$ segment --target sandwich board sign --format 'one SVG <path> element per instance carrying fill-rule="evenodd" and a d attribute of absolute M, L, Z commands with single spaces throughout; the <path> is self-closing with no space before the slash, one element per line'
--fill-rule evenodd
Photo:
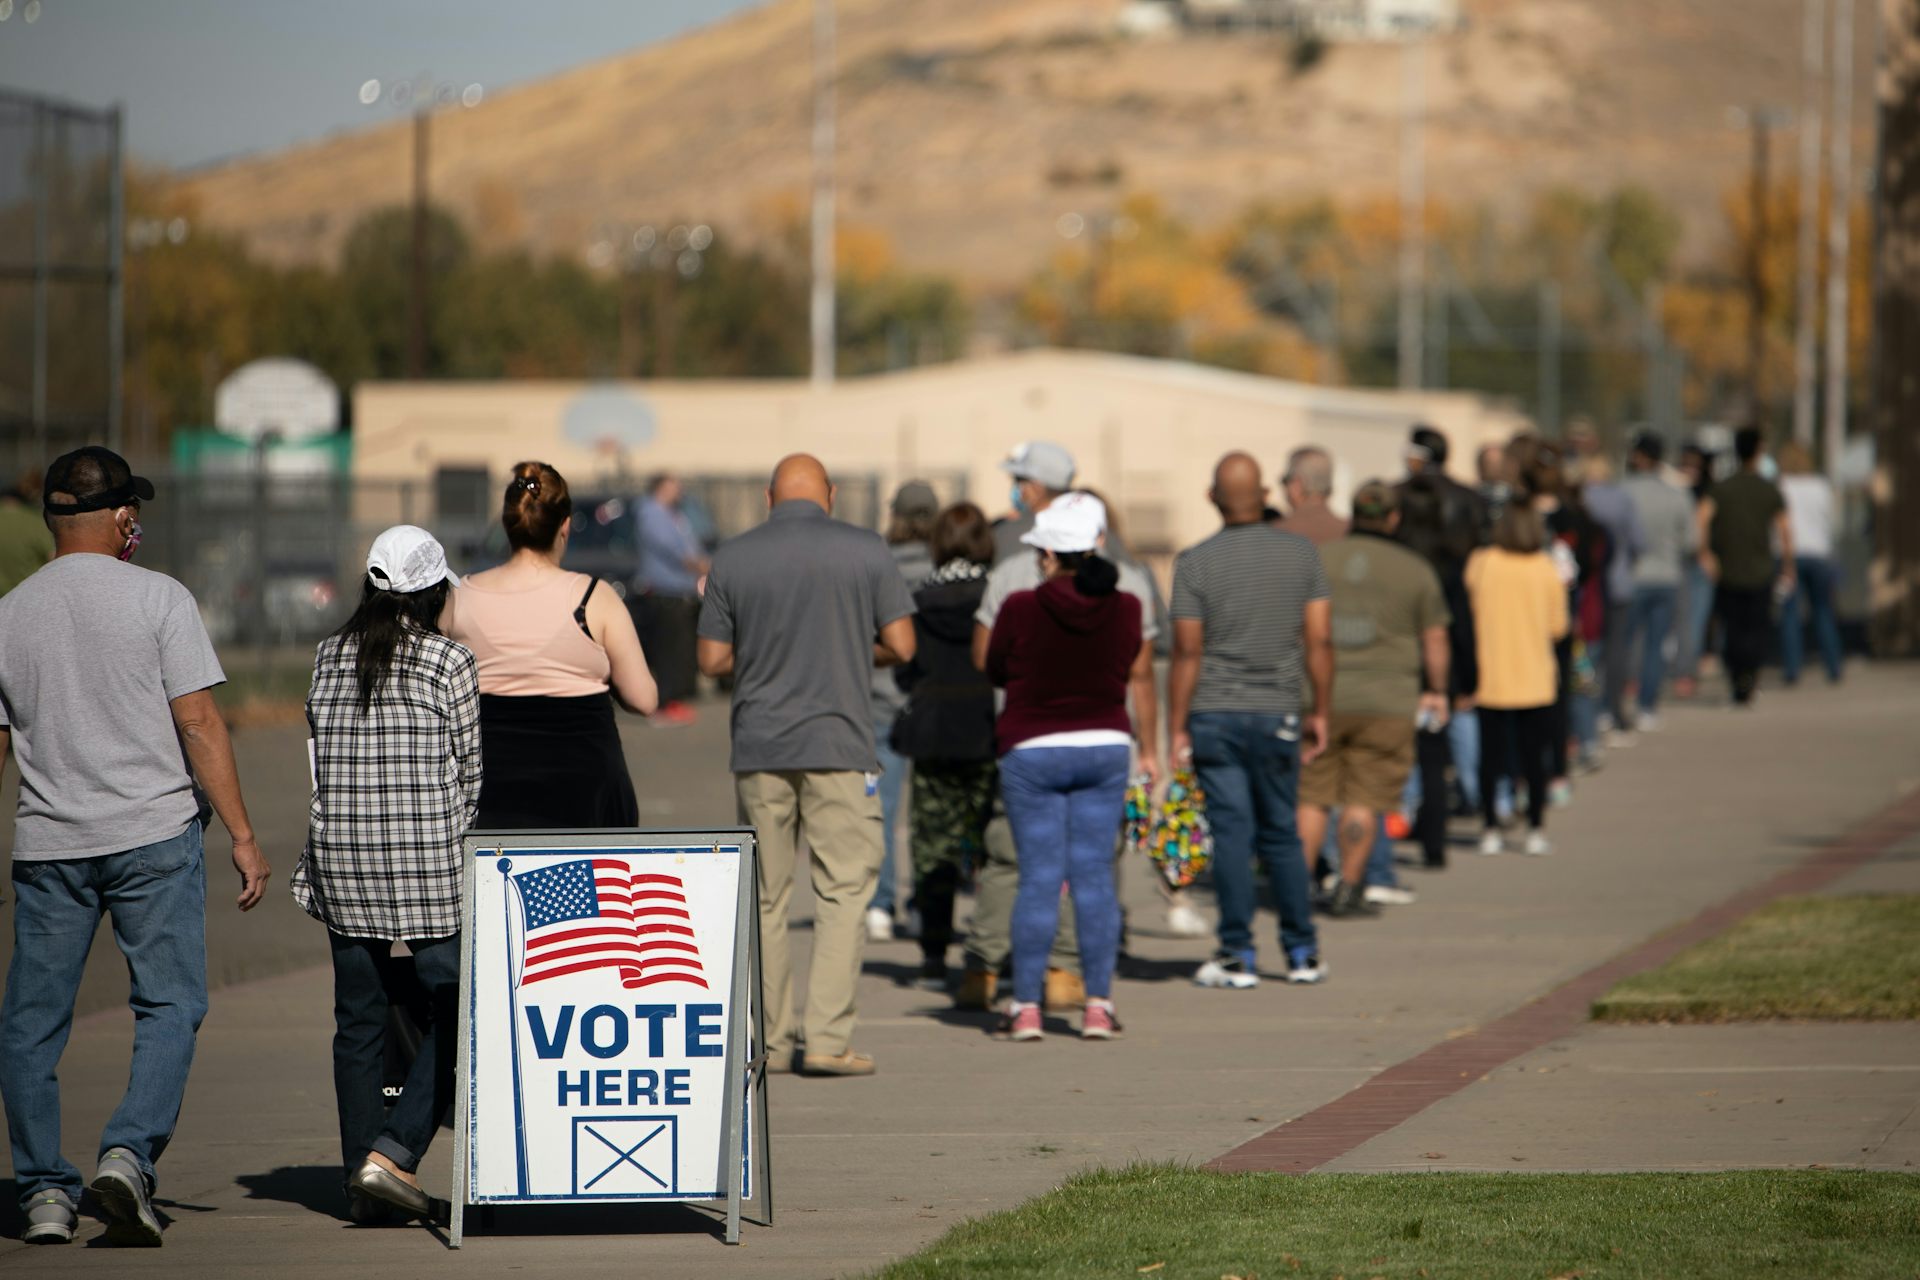
<path fill-rule="evenodd" d="M 724 1204 L 727 1243 L 738 1243 L 744 1204 L 756 1208 L 754 1220 L 771 1223 L 771 1205 L 758 950 L 756 848 L 752 829 L 667 832 L 620 830 L 470 832 L 464 842 L 462 966 L 450 1244 L 460 1247 L 467 1207 L 664 1202 Z"/>

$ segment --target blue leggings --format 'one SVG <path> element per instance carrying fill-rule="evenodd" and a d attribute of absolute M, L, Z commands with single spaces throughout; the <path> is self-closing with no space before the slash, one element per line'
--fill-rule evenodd
<path fill-rule="evenodd" d="M 1113 875 L 1114 851 L 1123 813 L 1130 757 L 1127 746 L 1110 746 L 1015 749 L 1000 758 L 1001 788 L 1019 859 L 1019 885 L 1012 918 L 1014 998 L 1023 1003 L 1041 1002 L 1048 958 L 1058 922 L 1062 883 L 1070 887 L 1078 932 L 1083 977 L 1089 997 L 1110 999 L 1121 924 Z"/>

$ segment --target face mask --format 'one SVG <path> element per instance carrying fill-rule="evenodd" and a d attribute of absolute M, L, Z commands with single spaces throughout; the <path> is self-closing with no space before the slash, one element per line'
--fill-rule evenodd
<path fill-rule="evenodd" d="M 133 558 L 143 539 L 143 528 L 137 520 L 131 523 L 125 544 L 118 554 L 118 560 L 129 563 Z"/>
<path fill-rule="evenodd" d="M 1016 481 L 1012 486 L 1010 496 L 1011 504 L 1016 513 L 1023 517 L 1031 514 L 1023 494 L 1022 486 Z"/>
<path fill-rule="evenodd" d="M 1775 480 L 1779 474 L 1777 461 L 1770 455 L 1762 457 L 1758 465 L 1759 474 L 1764 478 L 1770 481 Z"/>

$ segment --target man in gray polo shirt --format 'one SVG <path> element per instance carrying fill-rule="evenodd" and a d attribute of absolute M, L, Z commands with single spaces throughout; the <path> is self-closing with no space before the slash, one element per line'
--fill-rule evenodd
<path fill-rule="evenodd" d="M 741 818 L 758 833 L 761 957 L 770 1062 L 784 1069 L 801 1037 L 794 1018 L 788 924 L 800 831 L 805 829 L 817 909 L 800 1070 L 815 1075 L 870 1075 L 873 1059 L 852 1049 L 856 988 L 865 942 L 864 916 L 884 853 L 877 753 L 870 708 L 871 669 L 907 662 L 915 652 L 911 597 L 888 549 L 877 535 L 830 519 L 835 491 L 823 466 L 809 455 L 792 455 L 778 465 L 768 491 L 769 521 L 725 543 L 714 556 L 698 628 L 699 669 L 710 678 L 733 674 L 732 761 Z"/>

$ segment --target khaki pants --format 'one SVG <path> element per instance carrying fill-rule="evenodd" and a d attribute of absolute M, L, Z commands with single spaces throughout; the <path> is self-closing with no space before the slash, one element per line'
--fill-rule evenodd
<path fill-rule="evenodd" d="M 759 914 L 764 1004 L 769 1052 L 777 1062 L 790 1056 L 799 1037 L 795 1023 L 788 923 L 801 834 L 810 850 L 810 879 L 817 900 L 810 981 L 802 1023 L 807 1053 L 835 1057 L 848 1051 L 856 1017 L 855 999 L 865 943 L 864 913 L 874 892 L 884 851 L 881 800 L 867 788 L 866 775 L 852 771 L 746 772 L 735 777 L 741 821 L 756 828 L 759 851 Z"/>
<path fill-rule="evenodd" d="M 977 874 L 974 912 L 965 949 L 966 967 L 971 971 L 1001 972 L 1011 952 L 1011 922 L 1019 881 L 1017 852 L 997 783 L 994 788 L 991 816 L 985 831 L 985 859 Z M 1072 910 L 1062 910 L 1048 966 L 1078 974 L 1080 967 L 1076 928 Z"/>

